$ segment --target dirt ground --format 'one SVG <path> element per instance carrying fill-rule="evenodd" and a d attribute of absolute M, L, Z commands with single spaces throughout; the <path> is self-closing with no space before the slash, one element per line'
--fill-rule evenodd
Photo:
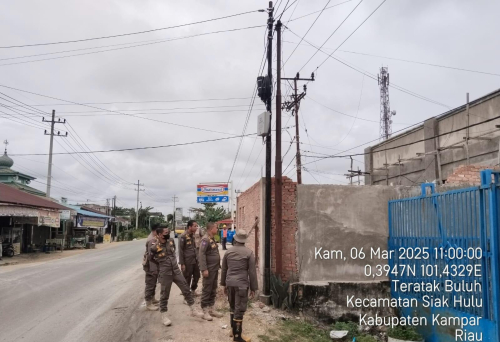
<path fill-rule="evenodd" d="M 101 250 L 118 246 L 118 245 L 126 242 L 115 242 L 111 243 L 107 243 L 97 244 L 95 249 L 75 249 L 60 251 L 54 251 L 48 254 L 42 252 L 38 253 L 23 253 L 15 256 L 11 258 L 9 257 L 3 256 L 2 260 L 0 260 L 0 266 L 19 265 L 52 261 L 84 253 L 92 253 Z"/>

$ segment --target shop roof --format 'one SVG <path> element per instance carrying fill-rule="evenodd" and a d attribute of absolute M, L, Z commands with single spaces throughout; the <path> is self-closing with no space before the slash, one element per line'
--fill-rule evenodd
<path fill-rule="evenodd" d="M 233 220 L 231 219 L 225 219 L 221 220 L 215 223 L 218 225 L 223 224 L 232 224 L 233 222 Z"/>
<path fill-rule="evenodd" d="M 41 197 L 33 195 L 17 189 L 13 187 L 0 183 L 0 204 L 12 204 L 25 206 L 45 208 L 49 209 L 66 210 L 65 207 L 57 203 Z"/>
<path fill-rule="evenodd" d="M 66 204 L 65 206 L 76 211 L 79 214 L 91 217 L 104 218 L 113 218 L 110 216 L 105 215 L 92 212 L 87 210 L 81 209 L 81 207 L 76 205 L 72 205 Z"/>

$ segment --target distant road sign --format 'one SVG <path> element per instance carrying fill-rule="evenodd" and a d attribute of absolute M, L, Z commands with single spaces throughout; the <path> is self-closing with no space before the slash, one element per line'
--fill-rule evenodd
<path fill-rule="evenodd" d="M 229 197 L 228 194 L 229 192 L 227 183 L 215 183 L 211 184 L 210 183 L 206 184 L 197 184 L 197 203 L 224 203 L 229 201 Z"/>

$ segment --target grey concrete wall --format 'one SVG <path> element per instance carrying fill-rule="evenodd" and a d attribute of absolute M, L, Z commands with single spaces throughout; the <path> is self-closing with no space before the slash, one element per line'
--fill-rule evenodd
<path fill-rule="evenodd" d="M 365 177 L 365 184 L 411 185 L 439 180 L 441 170 L 441 180 L 445 181 L 455 168 L 468 162 L 465 144 L 466 129 L 449 134 L 445 133 L 467 127 L 467 112 L 465 105 L 428 120 L 423 124 L 407 132 L 394 136 L 390 139 L 379 144 L 366 149 L 366 152 L 372 151 L 372 158 L 365 158 L 365 169 L 371 173 Z M 470 164 L 495 165 L 499 163 L 500 130 L 495 126 L 500 124 L 500 118 L 495 120 L 469 128 L 470 139 L 468 145 Z M 469 124 L 474 124 L 500 116 L 500 90 L 492 93 L 470 102 L 469 117 Z M 428 140 L 410 145 L 385 151 L 379 151 L 389 148 L 428 138 Z M 436 153 L 432 153 L 439 149 L 440 164 Z M 426 153 L 422 156 L 417 156 L 417 153 Z M 399 157 L 402 163 L 397 166 Z M 385 169 L 386 159 L 389 166 Z"/>
<path fill-rule="evenodd" d="M 320 281 L 348 281 L 352 282 L 373 281 L 364 276 L 364 265 L 386 264 L 386 260 L 371 260 L 368 253 L 371 247 L 387 249 L 388 233 L 388 201 L 391 199 L 419 195 L 419 187 L 363 186 L 319 185 L 298 185 L 297 194 L 297 209 L 298 223 L 297 254 L 299 269 L 299 281 L 303 282 Z M 348 260 L 325 260 L 315 259 L 315 248 L 321 247 L 325 250 L 340 250 Z M 368 257 L 364 260 L 351 260 L 350 251 L 352 247 L 363 248 Z"/>

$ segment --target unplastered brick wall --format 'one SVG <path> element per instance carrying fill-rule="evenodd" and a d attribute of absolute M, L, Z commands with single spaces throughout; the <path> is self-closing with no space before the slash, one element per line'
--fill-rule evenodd
<path fill-rule="evenodd" d="M 480 185 L 480 171 L 488 169 L 500 170 L 499 167 L 486 166 L 478 165 L 463 165 L 456 168 L 453 173 L 446 180 L 445 185 Z"/>
<path fill-rule="evenodd" d="M 237 201 L 236 226 L 237 230 L 241 229 L 245 232 L 249 232 L 255 222 L 255 217 L 261 217 L 261 206 L 262 202 L 261 195 L 261 181 L 259 181 L 238 196 Z M 258 250 L 258 238 L 256 242 L 256 236 L 259 237 L 258 230 L 262 227 L 258 227 L 258 229 L 251 232 L 247 240 L 246 246 L 252 250 L 256 256 L 256 258 L 260 258 Z M 255 264 L 259 265 L 258 259 Z"/>
<path fill-rule="evenodd" d="M 281 275 L 283 280 L 297 279 L 298 275 L 296 242 L 296 238 L 298 229 L 296 204 L 297 202 L 297 184 L 287 177 L 283 177 L 282 242 L 282 273 Z M 237 229 L 241 228 L 247 231 L 251 228 L 255 221 L 255 217 L 259 215 L 259 231 L 253 231 L 246 246 L 253 250 L 259 260 L 265 256 L 259 254 L 259 250 L 263 251 L 264 242 L 262 238 L 264 229 L 264 213 L 263 209 L 265 192 L 265 180 L 263 179 L 239 195 L 237 202 Z M 272 177 L 271 216 L 271 269 L 274 274 L 276 272 L 275 229 L 275 203 L 274 199 L 275 189 L 274 184 L 276 183 Z"/>
<path fill-rule="evenodd" d="M 298 227 L 297 220 L 297 211 L 296 207 L 297 201 L 297 183 L 293 182 L 293 180 L 287 177 L 283 177 L 282 183 L 283 181 L 282 203 L 283 207 L 282 212 L 282 272 L 281 276 L 284 281 L 289 280 L 294 280 L 298 278 L 297 251 L 296 239 Z M 274 196 L 275 192 L 275 182 L 273 177 L 272 182 L 272 222 L 271 239 L 272 243 L 271 248 L 271 254 L 272 258 L 271 263 L 272 272 L 276 274 L 276 261 L 275 240 L 276 236 L 275 215 L 275 200 Z"/>

